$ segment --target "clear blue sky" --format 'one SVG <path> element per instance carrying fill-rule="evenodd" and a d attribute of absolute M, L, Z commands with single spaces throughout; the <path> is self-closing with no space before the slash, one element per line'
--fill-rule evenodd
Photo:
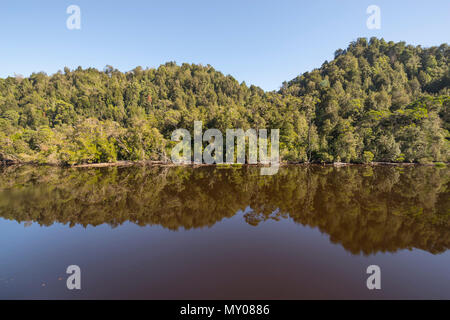
<path fill-rule="evenodd" d="M 260 86 L 268 91 L 278 89 L 282 82 L 319 66 L 326 60 L 331 60 L 336 49 L 345 47 L 356 38 L 377 36 L 390 40 L 430 46 L 449 42 L 450 26 L 450 0 L 413 0 L 379 1 L 351 0 L 267 1 L 263 0 L 151 1 L 61 0 L 47 1 L 2 0 L 0 4 L 0 77 L 21 74 L 27 76 L 33 72 L 45 71 L 49 75 L 67 66 L 73 69 L 78 66 L 102 69 L 108 64 L 126 72 L 139 65 L 143 67 L 156 67 L 168 61 L 210 64 L 225 74 L 230 74 L 240 81 Z M 366 8 L 373 3 L 381 8 L 381 30 L 369 30 L 366 26 Z M 67 15 L 66 8 L 73 3 L 81 8 L 81 30 L 67 30 L 66 25 Z"/>

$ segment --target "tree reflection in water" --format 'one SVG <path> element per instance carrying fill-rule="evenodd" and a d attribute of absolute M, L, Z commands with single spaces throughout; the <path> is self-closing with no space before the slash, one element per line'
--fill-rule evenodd
<path fill-rule="evenodd" d="M 450 169 L 421 166 L 405 167 L 382 166 L 378 167 L 363 166 L 333 167 L 293 165 L 282 167 L 275 176 L 261 176 L 257 167 L 238 168 L 137 166 L 122 168 L 95 168 L 85 169 L 45 167 L 5 167 L 0 170 L 0 216 L 6 219 L 36 222 L 43 226 L 49 226 L 54 223 L 90 225 L 95 226 L 106 223 L 114 227 L 128 221 L 144 226 L 149 225 L 159 225 L 172 230 L 198 228 L 212 225 L 249 207 L 244 216 L 246 222 L 255 227 L 269 219 L 277 220 L 290 218 L 297 223 L 316 228 L 329 235 L 331 242 L 339 244 L 353 254 L 369 254 L 384 251 L 394 252 L 400 249 L 419 248 L 435 254 L 446 251 L 450 244 L 450 195 L 449 189 Z"/>

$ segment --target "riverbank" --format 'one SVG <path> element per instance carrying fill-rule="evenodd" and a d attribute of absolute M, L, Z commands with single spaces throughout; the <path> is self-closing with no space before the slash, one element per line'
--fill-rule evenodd
<path fill-rule="evenodd" d="M 125 167 L 138 165 L 151 166 L 160 166 L 171 167 L 184 166 L 201 167 L 205 166 L 228 167 L 254 166 L 261 167 L 266 166 L 262 164 L 241 164 L 237 163 L 229 164 L 196 164 L 194 163 L 178 164 L 171 162 L 148 160 L 142 161 L 120 161 L 104 163 L 91 163 L 70 165 L 50 163 L 25 162 L 13 161 L 9 160 L 7 161 L 0 161 L 0 166 L 22 166 L 26 165 L 33 166 L 50 166 L 66 168 L 91 168 L 114 167 Z M 332 163 L 317 163 L 313 162 L 309 163 L 303 162 L 280 162 L 280 166 L 294 165 L 307 166 L 311 165 L 318 166 L 331 166 L 336 167 L 360 165 L 373 166 L 433 166 L 442 167 L 449 166 L 450 163 L 439 162 L 427 163 L 423 164 L 419 163 L 408 163 L 386 162 L 355 163 L 336 162 Z"/>

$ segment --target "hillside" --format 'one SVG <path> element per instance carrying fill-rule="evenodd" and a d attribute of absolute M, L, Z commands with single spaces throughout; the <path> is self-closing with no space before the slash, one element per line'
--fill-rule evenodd
<path fill-rule="evenodd" d="M 423 162 L 434 160 L 448 161 L 449 153 L 448 132 L 450 128 L 449 103 L 450 77 L 449 60 L 450 50 L 447 44 L 425 49 L 408 45 L 402 42 L 396 43 L 372 38 L 369 43 L 366 38 L 360 38 L 356 42 L 352 42 L 346 50 L 337 50 L 333 61 L 324 63 L 321 68 L 306 73 L 284 84 L 280 91 L 284 95 L 291 95 L 303 97 L 313 119 L 315 140 L 312 146 L 316 158 L 325 161 L 333 161 L 339 158 L 349 162 L 364 157 L 364 153 L 378 161 L 392 161 Z"/>
<path fill-rule="evenodd" d="M 450 97 L 449 47 L 446 43 L 438 47 L 424 48 L 373 38 L 369 41 L 360 38 L 345 50 L 336 50 L 335 59 L 282 85 L 278 92 L 266 92 L 255 86 L 249 86 L 219 72 L 210 66 L 168 63 L 156 69 L 143 69 L 139 67 L 125 74 L 109 66 L 102 71 L 91 68 L 71 70 L 67 69 L 50 76 L 40 72 L 27 77 L 10 77 L 0 80 L 0 160 L 66 164 L 106 162 L 121 160 L 157 160 L 170 156 L 172 131 L 180 127 L 192 130 L 194 120 L 202 120 L 205 128 L 216 128 L 224 132 L 226 128 L 280 128 L 280 154 L 284 160 L 324 162 L 340 161 L 353 162 L 383 161 L 416 162 L 449 161 Z"/>

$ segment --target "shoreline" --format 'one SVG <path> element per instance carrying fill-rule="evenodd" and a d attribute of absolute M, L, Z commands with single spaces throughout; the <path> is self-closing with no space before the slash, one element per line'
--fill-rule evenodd
<path fill-rule="evenodd" d="M 259 167 L 269 166 L 270 165 L 256 164 L 247 164 L 249 163 L 241 164 L 237 163 L 229 164 L 198 164 L 192 163 L 180 164 L 176 164 L 172 162 L 157 161 L 151 160 L 145 160 L 141 161 L 120 161 L 105 163 L 90 163 L 84 164 L 68 165 L 49 163 L 24 162 L 10 161 L 0 161 L 0 167 L 23 166 L 44 166 L 66 168 L 93 168 L 116 167 L 143 166 L 153 166 L 176 167 L 185 167 L 189 166 L 196 167 L 201 167 L 212 166 L 221 168 L 222 167 L 228 168 L 229 167 L 241 167 L 243 166 L 248 167 L 252 166 Z M 410 163 L 403 162 L 399 163 L 395 162 L 381 162 L 359 163 L 353 163 L 337 162 L 333 163 L 299 162 L 280 162 L 280 167 L 292 165 L 307 166 L 328 166 L 337 167 L 361 165 L 368 166 L 397 166 L 401 167 L 410 166 L 449 166 L 450 163 L 440 162 L 436 162 L 423 164 L 419 163 Z"/>

